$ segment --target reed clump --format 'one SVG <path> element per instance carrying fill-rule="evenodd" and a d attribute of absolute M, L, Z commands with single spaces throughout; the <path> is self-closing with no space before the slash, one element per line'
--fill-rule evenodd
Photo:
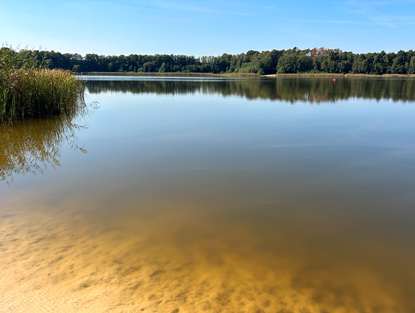
<path fill-rule="evenodd" d="M 65 70 L 51 70 L 47 68 L 48 62 L 43 58 L 40 59 L 34 51 L 24 50 L 16 51 L 7 47 L 0 48 L 0 122 L 10 122 L 28 117 L 33 118 L 45 117 L 51 115 L 70 113 L 76 110 L 81 97 L 82 100 L 84 88 L 81 81 L 74 76 L 71 71 Z"/>

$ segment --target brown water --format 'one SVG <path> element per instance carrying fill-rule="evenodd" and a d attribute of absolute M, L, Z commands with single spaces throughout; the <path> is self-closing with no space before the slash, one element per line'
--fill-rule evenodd
<path fill-rule="evenodd" d="M 293 312 L 415 312 L 415 80 L 353 80 L 307 79 L 247 80 L 159 78 L 115 78 L 87 82 L 87 102 L 98 101 L 99 107 L 79 116 L 26 122 L 0 128 L 0 312 Z"/>

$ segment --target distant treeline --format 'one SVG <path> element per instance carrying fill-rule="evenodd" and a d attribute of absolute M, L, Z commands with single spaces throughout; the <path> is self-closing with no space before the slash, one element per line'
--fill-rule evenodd
<path fill-rule="evenodd" d="M 415 54 L 413 50 L 387 53 L 386 52 L 358 54 L 351 52 L 345 52 L 338 49 L 315 48 L 302 50 L 296 47 L 288 50 L 256 51 L 251 50 L 247 52 L 233 55 L 224 53 L 220 56 L 207 56 L 199 57 L 180 55 L 139 55 L 135 54 L 115 56 L 106 56 L 94 54 L 88 54 L 84 56 L 77 54 L 63 53 L 52 51 L 34 51 L 40 59 L 48 60 L 50 69 L 67 69 L 79 72 L 162 72 L 203 73 L 253 73 L 262 75 L 266 74 L 287 73 L 304 73 L 375 74 L 379 75 L 388 74 L 415 74 Z"/>

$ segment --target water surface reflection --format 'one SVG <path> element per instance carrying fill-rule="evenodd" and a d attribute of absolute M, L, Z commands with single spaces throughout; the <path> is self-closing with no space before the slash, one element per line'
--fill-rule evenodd
<path fill-rule="evenodd" d="M 73 122 L 75 116 L 54 116 L 49 118 L 40 120 L 28 120 L 17 122 L 11 125 L 0 125 L 0 181 L 13 182 L 13 174 L 42 173 L 49 166 L 53 167 L 60 166 L 60 149 L 62 145 L 66 144 L 84 153 L 87 151 L 77 145 L 77 132 L 84 127 Z M 78 110 L 77 114 L 82 114 Z"/>
<path fill-rule="evenodd" d="M 375 79 L 371 78 L 357 79 L 338 79 L 334 82 L 330 77 L 325 79 L 299 78 L 259 79 L 201 79 L 181 78 L 171 79 L 155 78 L 151 79 L 138 77 L 132 80 L 116 80 L 112 77 L 91 77 L 87 84 L 87 88 L 90 93 L 110 92 L 116 92 L 144 94 L 153 93 L 160 95 L 189 94 L 201 93 L 206 94 L 218 94 L 224 96 L 238 96 L 250 99 L 280 100 L 292 102 L 301 101 L 310 103 L 331 102 L 353 98 L 374 99 L 378 100 L 385 99 L 390 99 L 394 101 L 415 101 L 415 79 Z"/>

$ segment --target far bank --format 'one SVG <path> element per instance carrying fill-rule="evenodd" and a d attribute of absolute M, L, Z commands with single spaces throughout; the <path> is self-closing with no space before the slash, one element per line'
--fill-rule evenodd
<path fill-rule="evenodd" d="M 227 73 L 223 74 L 205 73 L 194 73 L 172 72 L 161 73 L 159 72 L 83 72 L 75 74 L 82 76 L 155 76 L 162 77 L 160 76 L 175 77 L 235 77 L 258 78 L 262 77 L 271 78 L 341 78 L 415 78 L 415 74 L 385 74 L 381 75 L 371 74 L 348 74 L 314 73 L 281 74 L 260 75 L 255 73 Z"/>

